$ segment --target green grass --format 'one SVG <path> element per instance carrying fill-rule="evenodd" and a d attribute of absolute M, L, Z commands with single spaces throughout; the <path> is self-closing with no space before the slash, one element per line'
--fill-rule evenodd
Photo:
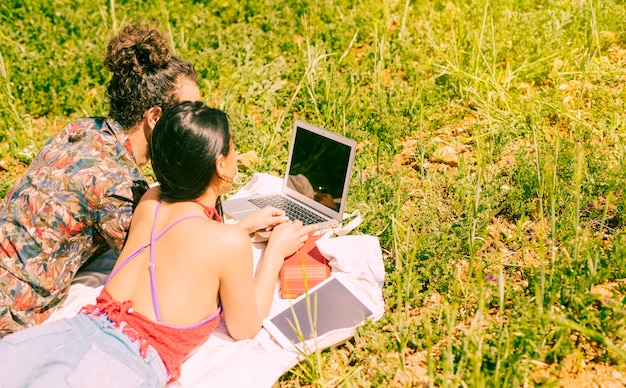
<path fill-rule="evenodd" d="M 257 171 L 282 173 L 292 121 L 298 117 L 356 139 L 359 144 L 348 209 L 360 208 L 366 218 L 356 232 L 378 236 L 385 253 L 387 311 L 379 322 L 365 325 L 349 343 L 312 356 L 282 377 L 279 386 L 411 386 L 427 380 L 431 386 L 558 386 L 560 362 L 570 356 L 589 364 L 606 364 L 623 374 L 626 361 L 626 287 L 624 193 L 626 158 L 626 70 L 626 36 L 623 31 L 626 8 L 620 1 L 467 0 L 463 1 L 266 1 L 219 2 L 162 0 L 154 3 L 114 2 L 74 4 L 68 1 L 6 1 L 0 4 L 0 156 L 0 197 L 6 192 L 46 138 L 75 117 L 107 113 L 103 87 L 109 76 L 101 64 L 107 40 L 125 20 L 155 17 L 168 32 L 179 55 L 193 62 L 201 77 L 203 101 L 226 110 L 234 121 L 239 152 L 254 150 L 261 159 L 244 177 Z M 458 167 L 436 162 L 436 149 L 449 144 L 459 153 Z M 610 298 L 596 293 L 597 285 L 614 285 Z M 424 380 L 414 373 L 419 363 Z"/>

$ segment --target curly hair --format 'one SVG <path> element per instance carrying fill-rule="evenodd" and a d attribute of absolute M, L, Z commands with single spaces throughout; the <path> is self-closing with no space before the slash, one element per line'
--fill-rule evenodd
<path fill-rule="evenodd" d="M 192 64 L 179 59 L 173 55 L 162 33 L 156 28 L 145 22 L 133 22 L 121 28 L 118 34 L 110 40 L 104 64 L 113 74 L 107 86 L 107 96 L 109 100 L 110 108 L 109 116 L 116 120 L 124 129 L 130 128 L 142 120 L 146 111 L 151 108 L 157 106 L 164 110 L 178 103 L 176 92 L 177 83 L 181 77 L 186 77 L 198 84 L 197 74 Z"/>

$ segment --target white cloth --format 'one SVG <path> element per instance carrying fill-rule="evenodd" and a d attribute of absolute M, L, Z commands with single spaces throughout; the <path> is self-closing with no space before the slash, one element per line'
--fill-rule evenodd
<path fill-rule="evenodd" d="M 214 334 L 183 363 L 179 387 L 271 387 L 286 372 L 302 359 L 298 351 L 283 349 L 264 328 L 251 340 L 234 341 L 229 336 L 225 326 L 222 321 Z M 326 236 L 317 241 L 319 250 L 329 261 L 331 272 L 343 273 L 366 296 L 375 308 L 374 315 L 375 320 L 382 316 L 384 309 L 382 290 L 385 275 L 380 246 L 376 237 L 360 235 L 330 238 Z M 73 316 L 86 304 L 94 303 L 103 286 L 93 288 L 81 283 L 75 283 L 71 286 L 69 295 L 62 308 L 53 313 L 50 320 Z M 256 193 L 274 192 L 280 189 L 281 179 L 267 174 L 256 174 L 250 184 L 241 189 L 236 196 Z M 335 343 L 347 340 L 353 336 L 356 327 L 334 331 L 324 343 L 325 338 L 320 338 L 321 349 Z M 277 311 L 288 305 L 289 301 L 280 297 L 277 286 L 271 311 Z M 256 268 L 266 243 L 253 243 L 253 250 Z"/>

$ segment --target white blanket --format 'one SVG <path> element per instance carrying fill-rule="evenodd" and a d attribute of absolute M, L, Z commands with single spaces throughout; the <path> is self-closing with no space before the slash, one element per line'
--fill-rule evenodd
<path fill-rule="evenodd" d="M 248 340 L 234 341 L 229 335 L 222 321 L 214 334 L 183 363 L 179 386 L 186 387 L 270 387 L 286 372 L 303 358 L 297 351 L 284 349 L 274 341 L 266 330 L 262 329 L 255 338 Z M 375 308 L 374 320 L 378 319 L 382 316 L 384 309 L 382 290 L 385 274 L 380 246 L 377 237 L 360 235 L 359 236 L 323 237 L 317 243 L 320 252 L 328 259 L 333 273 L 341 273 L 351 281 L 370 301 Z M 86 304 L 94 303 L 103 286 L 91 287 L 81 282 L 76 282 L 71 286 L 69 295 L 64 305 L 51 316 L 50 320 L 73 316 Z M 276 191 L 280 190 L 281 179 L 267 174 L 255 174 L 251 182 L 240 190 L 235 196 Z M 317 344 L 319 349 L 331 346 L 339 340 L 344 341 L 352 337 L 356 328 L 352 327 L 327 334 L 318 338 Z M 288 305 L 289 301 L 279 297 L 278 282 L 271 311 L 277 311 Z M 265 243 L 253 243 L 254 258 L 256 265 L 261 258 Z M 103 277 L 94 273 L 88 284 L 93 284 L 93 278 Z"/>

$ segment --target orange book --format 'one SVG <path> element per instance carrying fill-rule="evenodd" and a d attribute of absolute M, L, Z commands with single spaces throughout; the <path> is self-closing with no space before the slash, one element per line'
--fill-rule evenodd
<path fill-rule="evenodd" d="M 315 243 L 321 236 L 311 236 L 300 249 L 290 256 L 285 259 L 280 271 L 280 289 L 282 298 L 294 298 L 302 294 L 307 290 L 318 284 L 330 276 L 330 267 L 327 260 L 322 255 Z"/>

